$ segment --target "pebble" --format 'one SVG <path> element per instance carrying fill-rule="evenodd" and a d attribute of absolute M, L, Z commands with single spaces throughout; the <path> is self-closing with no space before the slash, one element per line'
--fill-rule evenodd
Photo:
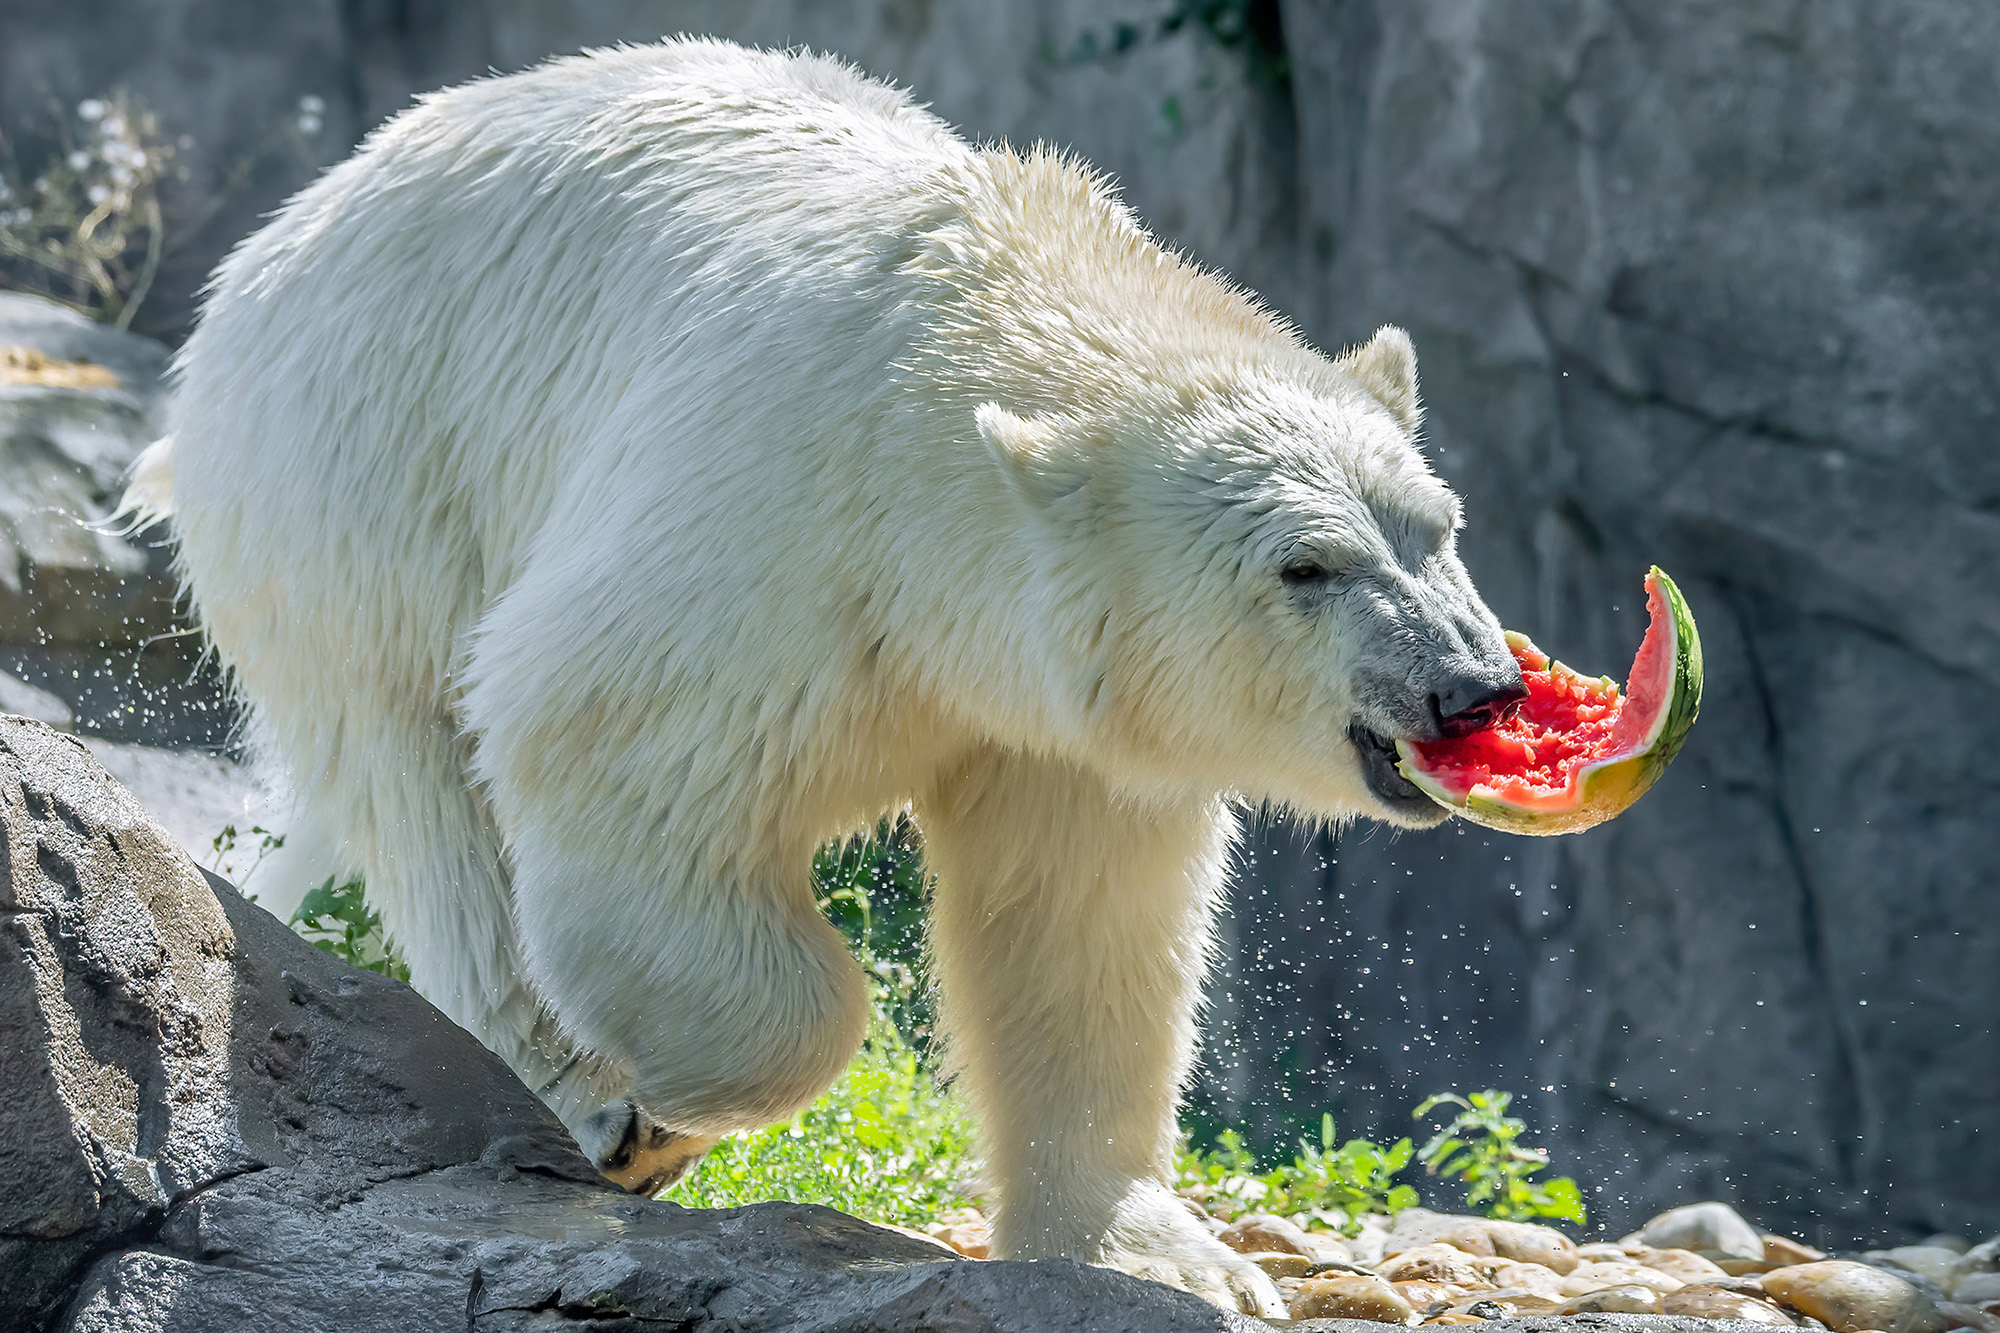
<path fill-rule="evenodd" d="M 1938 1303 L 1938 1309 L 1949 1325 L 1955 1328 L 1968 1328 L 1978 1330 L 1982 1333 L 2000 1333 L 2000 1303 L 1993 1303 L 1984 1308 L 1946 1301 Z"/>
<path fill-rule="evenodd" d="M 1716 1264 L 1691 1251 L 1682 1249 L 1645 1249 L 1633 1257 L 1634 1261 L 1646 1267 L 1679 1279 L 1684 1283 L 1697 1284 L 1730 1276 Z"/>
<path fill-rule="evenodd" d="M 1820 1261 L 1826 1258 L 1825 1253 L 1810 1246 L 1783 1236 L 1766 1233 L 1761 1237 L 1763 1244 L 1763 1260 L 1779 1267 Z"/>
<path fill-rule="evenodd" d="M 1756 1297 L 1709 1286 L 1689 1285 L 1667 1294 L 1661 1299 L 1664 1314 L 1699 1318 L 1744 1320 L 1757 1323 L 1792 1326 L 1794 1322 L 1773 1303 Z"/>
<path fill-rule="evenodd" d="M 1563 1279 L 1562 1290 L 1565 1296 L 1574 1297 L 1609 1288 L 1628 1285 L 1641 1285 L 1662 1293 L 1676 1289 L 1685 1284 L 1679 1279 L 1635 1263 L 1596 1263 L 1586 1262 L 1579 1265 Z"/>
<path fill-rule="evenodd" d="M 1311 1276 L 1317 1261 L 1307 1255 L 1284 1252 L 1252 1252 L 1247 1257 L 1273 1279 L 1284 1278 L 1302 1279 Z"/>
<path fill-rule="evenodd" d="M 989 1259 L 992 1240 L 991 1227 L 983 1222 L 964 1222 L 947 1224 L 935 1224 L 926 1231 L 929 1236 L 967 1257 L 977 1259 Z"/>
<path fill-rule="evenodd" d="M 1415 1309 L 1422 1311 L 1440 1310 L 1460 1302 L 1471 1293 L 1467 1288 L 1444 1283 L 1425 1281 L 1404 1281 L 1392 1283 L 1394 1289 Z"/>
<path fill-rule="evenodd" d="M 1970 1273 L 2000 1271 L 2000 1236 L 1973 1246 L 1961 1256 L 1956 1267 L 1956 1272 L 1961 1276 Z"/>
<path fill-rule="evenodd" d="M 870 1225 L 897 1233 L 908 1238 L 924 1242 L 937 1248 L 941 1254 L 950 1253 L 957 1253 L 956 1249 L 943 1240 L 924 1231 L 894 1223 L 874 1221 Z"/>
<path fill-rule="evenodd" d="M 1828 1260 L 1779 1269 L 1763 1277 L 1766 1291 L 1790 1307 L 1824 1323 L 1839 1333 L 1942 1333 L 1945 1323 L 1931 1302 L 1915 1286 L 1892 1273 L 1862 1263 Z"/>
<path fill-rule="evenodd" d="M 1398 1215 L 1384 1249 L 1385 1258 L 1410 1250 L 1437 1244 L 1447 1244 L 1465 1253 L 1483 1257 L 1493 1257 L 1496 1253 L 1493 1237 L 1494 1223 L 1481 1219 L 1440 1214 L 1425 1209 L 1411 1208 Z"/>
<path fill-rule="evenodd" d="M 1708 1201 L 1670 1209 L 1649 1220 L 1636 1236 L 1643 1245 L 1658 1249 L 1679 1249 L 1718 1253 L 1722 1257 L 1761 1261 L 1765 1255 L 1762 1235 L 1728 1205 L 1717 1201 Z"/>
<path fill-rule="evenodd" d="M 1563 1275 L 1548 1267 L 1537 1263 L 1517 1262 L 1501 1262 L 1494 1265 L 1488 1276 L 1496 1287 L 1523 1290 L 1560 1301 L 1563 1297 Z"/>
<path fill-rule="evenodd" d="M 1285 1253 L 1309 1256 L 1316 1256 L 1316 1249 L 1307 1233 L 1286 1219 L 1275 1215 L 1252 1213 L 1238 1220 L 1217 1234 L 1217 1239 L 1240 1253 Z"/>
<path fill-rule="evenodd" d="M 1662 1294 L 1650 1287 L 1634 1284 L 1623 1284 L 1604 1288 L 1573 1297 L 1556 1308 L 1555 1315 L 1568 1315 L 1598 1313 L 1629 1314 L 1656 1314 L 1662 1312 Z"/>
<path fill-rule="evenodd" d="M 1977 1306 L 1992 1302 L 2000 1301 L 2000 1272 L 1970 1272 L 1955 1276 L 1954 1284 L 1949 1288 L 1950 1298 L 1961 1304 Z"/>
<path fill-rule="evenodd" d="M 1552 1313 L 1562 1302 L 1537 1293 L 1515 1288 L 1500 1288 L 1489 1292 L 1475 1294 L 1450 1308 L 1471 1313 L 1479 1313 L 1481 1307 L 1496 1307 L 1502 1315 L 1522 1315 Z"/>
<path fill-rule="evenodd" d="M 1560 1274 L 1568 1274 L 1580 1261 L 1576 1244 L 1554 1228 L 1528 1223 L 1494 1221 L 1487 1224 L 1493 1254 L 1501 1258 L 1542 1266 Z"/>
<path fill-rule="evenodd" d="M 1946 1290 L 1950 1288 L 1963 1251 L 1927 1245 L 1911 1245 L 1867 1252 L 1863 1257 L 1868 1261 L 1882 1263 L 1918 1274 Z"/>
<path fill-rule="evenodd" d="M 1426 1281 L 1458 1285 L 1485 1282 L 1484 1276 L 1470 1256 L 1452 1246 L 1440 1243 L 1417 1247 L 1388 1258 L 1376 1266 L 1377 1273 L 1393 1282 Z"/>
<path fill-rule="evenodd" d="M 1613 1243 L 1603 1242 L 1593 1242 L 1577 1246 L 1575 1253 L 1579 1262 L 1625 1262 L 1628 1257 L 1623 1247 Z"/>
<path fill-rule="evenodd" d="M 1341 1274 L 1307 1279 L 1300 1283 L 1288 1302 L 1290 1317 L 1295 1320 L 1323 1318 L 1352 1319 L 1398 1324 L 1415 1322 L 1416 1310 L 1388 1283 L 1380 1278 Z"/>

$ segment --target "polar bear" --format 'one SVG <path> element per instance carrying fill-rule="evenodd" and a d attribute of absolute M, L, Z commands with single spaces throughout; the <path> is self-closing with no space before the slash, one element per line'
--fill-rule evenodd
<path fill-rule="evenodd" d="M 129 504 L 172 519 L 197 614 L 303 797 L 299 835 L 362 874 L 421 991 L 515 1066 L 614 1181 L 654 1191 L 722 1134 L 783 1118 L 825 1088 L 859 1044 L 864 980 L 810 893 L 815 846 L 911 809 L 938 880 L 930 925 L 944 1027 L 1000 1193 L 998 1252 L 1111 1263 L 1252 1311 L 1283 1313 L 1269 1280 L 1198 1227 L 1165 1184 L 1238 802 L 1273 801 L 1313 818 L 1430 826 L 1444 815 L 1394 771 L 1392 740 L 1467 731 L 1509 708 L 1519 673 L 1453 549 L 1461 507 L 1421 458 L 1413 349 L 1398 329 L 1329 360 L 1247 296 L 1158 246 L 1101 182 L 1056 154 L 972 147 L 896 91 L 832 59 L 684 40 L 585 55 L 438 93 L 386 124 L 225 259 L 180 361 L 176 429 L 137 464 Z"/>

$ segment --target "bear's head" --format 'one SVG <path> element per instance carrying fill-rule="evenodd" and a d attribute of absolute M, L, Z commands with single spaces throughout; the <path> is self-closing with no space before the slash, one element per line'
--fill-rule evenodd
<path fill-rule="evenodd" d="M 1070 582 L 1049 596 L 1086 610 L 1069 642 L 1086 744 L 1130 788 L 1220 788 L 1333 821 L 1363 814 L 1412 828 L 1435 825 L 1447 815 L 1396 771 L 1393 742 L 1462 734 L 1503 716 L 1526 692 L 1497 620 L 1475 591 L 1455 550 L 1461 505 L 1419 453 L 1414 350 L 1402 330 L 1384 327 L 1369 343 L 1333 363 L 1310 354 L 1269 367 L 1238 361 L 1167 376 L 1111 409 L 1018 415 L 993 402 L 978 409 L 979 429 L 1040 526 L 1065 552 L 1049 565 Z"/>

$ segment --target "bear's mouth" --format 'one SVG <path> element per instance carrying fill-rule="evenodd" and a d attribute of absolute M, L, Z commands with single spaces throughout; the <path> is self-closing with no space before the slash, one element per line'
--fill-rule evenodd
<path fill-rule="evenodd" d="M 1402 774 L 1397 767 L 1397 753 L 1393 741 L 1356 721 L 1350 724 L 1347 735 L 1357 752 L 1364 780 L 1371 793 L 1397 815 L 1415 818 L 1426 823 L 1436 823 L 1450 813 L 1436 805 L 1425 793 Z M 1438 819 L 1423 819 L 1430 814 L 1438 815 Z"/>

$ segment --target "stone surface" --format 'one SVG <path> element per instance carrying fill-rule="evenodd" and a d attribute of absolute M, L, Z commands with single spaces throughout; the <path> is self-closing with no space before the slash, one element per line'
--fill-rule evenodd
<path fill-rule="evenodd" d="M 1378 1273 L 1394 1282 L 1430 1282 L 1461 1286 L 1484 1281 L 1481 1270 L 1465 1252 L 1441 1243 L 1419 1246 L 1389 1257 L 1376 1266 Z"/>
<path fill-rule="evenodd" d="M 1437 1212 L 1421 1208 L 1408 1208 L 1394 1216 L 1384 1248 L 1384 1256 L 1392 1256 L 1424 1245 L 1445 1244 L 1468 1254 L 1489 1257 L 1497 1253 L 1494 1237 L 1494 1224 L 1487 1220 Z"/>
<path fill-rule="evenodd" d="M 36 646 L 128 643 L 172 626 L 175 590 L 164 551 L 156 543 L 114 535 L 88 527 L 108 514 L 126 467 L 139 450 L 164 431 L 166 348 L 156 342 L 97 324 L 38 298 L 0 291 L 0 348 L 26 349 L 41 355 L 36 374 L 0 365 L 0 642 Z M 90 377 L 50 375 L 49 363 L 97 372 Z"/>
<path fill-rule="evenodd" d="M 1467 499 L 1466 561 L 1501 617 L 1583 668 L 1620 672 L 1640 634 L 1639 577 L 1656 560 L 1677 577 L 1700 617 L 1709 670 L 1704 717 L 1672 774 L 1619 821 L 1576 838 L 1528 841 L 1454 827 L 1391 838 L 1359 825 L 1331 842 L 1260 823 L 1231 916 L 1201 1095 L 1265 1147 L 1285 1147 L 1330 1108 L 1354 1134 L 1395 1138 L 1417 1099 L 1441 1087 L 1546 1088 L 1521 1104 L 1560 1169 L 1586 1183 L 1593 1216 L 1618 1232 L 1687 1197 L 1728 1196 L 1763 1224 L 1832 1249 L 2000 1230 L 2000 1072 L 1987 1036 L 2000 1021 L 2000 936 L 1983 928 L 2000 840 L 2000 594 L 2000 475 L 1990 331 L 2000 319 L 2000 86 L 1990 77 L 2000 12 L 1983 0 L 1638 6 L 1607 0 L 1260 0 L 1238 5 L 946 0 L 583 0 L 562 4 L 300 0 L 274 11 L 235 0 L 0 8 L 0 128 L 24 145 L 43 109 L 126 86 L 192 137 L 175 244 L 140 326 L 175 334 L 208 267 L 265 212 L 417 91 L 571 49 L 686 30 L 831 48 L 905 82 L 970 134 L 1061 143 L 1108 170 L 1164 236 L 1259 288 L 1321 345 L 1338 346 L 1394 320 L 1416 336 L 1434 458 Z M 305 93 L 326 99 L 323 128 L 304 137 L 293 113 Z"/>
<path fill-rule="evenodd" d="M 1305 1279 L 1290 1296 L 1287 1303 L 1292 1318 L 1297 1320 L 1324 1318 L 1361 1320 L 1370 1322 L 1399 1324 L 1415 1321 L 1415 1310 L 1388 1282 L 1379 1278 L 1340 1274 Z"/>
<path fill-rule="evenodd" d="M 1687 1249 L 1659 1249 L 1645 1248 L 1633 1257 L 1647 1267 L 1691 1284 L 1704 1283 L 1728 1276 L 1717 1264 Z"/>
<path fill-rule="evenodd" d="M 1426 1312 L 1443 1309 L 1464 1299 L 1468 1294 L 1468 1288 L 1446 1283 L 1419 1280 L 1392 1281 L 1396 1292 L 1417 1311 Z M 1485 1283 L 1477 1283 L 1473 1286 L 1485 1287 Z"/>
<path fill-rule="evenodd" d="M 1558 1306 L 1556 1313 L 1560 1315 L 1601 1314 L 1632 1314 L 1661 1313 L 1663 1304 L 1662 1293 L 1649 1285 L 1626 1283 L 1596 1289 L 1571 1297 Z"/>
<path fill-rule="evenodd" d="M 1684 1284 L 1682 1280 L 1636 1262 L 1618 1263 L 1585 1262 L 1580 1264 L 1564 1277 L 1562 1291 L 1568 1296 L 1577 1296 L 1619 1285 L 1643 1285 L 1660 1292 L 1671 1291 Z"/>
<path fill-rule="evenodd" d="M 128 744 L 85 735 L 82 739 L 96 760 L 127 790 L 198 864 L 215 865 L 214 840 L 225 826 L 239 829 L 238 850 L 224 856 L 218 868 L 237 882 L 256 865 L 258 835 L 248 832 L 258 819 L 273 820 L 261 788 L 243 763 L 203 751 Z M 255 882 L 244 885 L 244 892 L 255 894 Z"/>
<path fill-rule="evenodd" d="M 1591 1312 L 1572 1318 L 1529 1316 L 1478 1321 L 1483 1333 L 1768 1333 L 1768 1326 L 1740 1321 L 1702 1321 L 1683 1316 Z M 1318 1320 L 1302 1322 L 1293 1327 L 1313 1333 L 1381 1333 L 1381 1325 L 1348 1320 Z"/>
<path fill-rule="evenodd" d="M 1549 1297 L 1559 1302 L 1563 1297 L 1563 1275 L 1544 1265 L 1514 1261 L 1496 1264 L 1488 1276 L 1497 1288 L 1522 1290 Z"/>
<path fill-rule="evenodd" d="M 1950 1287 L 1963 1251 L 1928 1245 L 1912 1245 L 1867 1252 L 1863 1257 L 1869 1262 L 1888 1266 L 1916 1274 L 1941 1287 Z"/>
<path fill-rule="evenodd" d="M 1747 1294 L 1728 1291 L 1705 1285 L 1690 1285 L 1664 1295 L 1661 1299 L 1663 1313 L 1701 1318 L 1742 1320 L 1746 1322 L 1793 1326 L 1793 1321 L 1772 1303 Z"/>
<path fill-rule="evenodd" d="M 1217 1233 L 1217 1239 L 1240 1253 L 1260 1253 L 1271 1252 L 1310 1255 L 1315 1254 L 1315 1248 L 1305 1231 L 1285 1218 L 1269 1214 L 1253 1213 L 1239 1219 Z"/>
<path fill-rule="evenodd" d="M 1487 1231 L 1496 1255 L 1525 1263 L 1538 1265 L 1565 1275 L 1580 1262 L 1575 1242 L 1553 1227 L 1519 1222 L 1494 1221 L 1487 1224 Z"/>
<path fill-rule="evenodd" d="M 1785 1237 L 1766 1233 L 1761 1239 L 1763 1243 L 1762 1258 L 1765 1262 L 1781 1265 L 1790 1265 L 1817 1261 L 1827 1257 L 1824 1252 Z"/>
<path fill-rule="evenodd" d="M 1716 1252 L 1731 1258 L 1760 1259 L 1765 1257 L 1765 1243 L 1761 1234 L 1728 1204 L 1710 1201 L 1673 1208 L 1649 1220 L 1638 1234 L 1639 1243 L 1653 1248 Z"/>
<path fill-rule="evenodd" d="M 675 1328 L 686 1333 L 833 1330 L 1250 1330 L 1251 1322 L 1159 1285 L 1072 1263 L 977 1263 L 824 1208 L 783 1203 L 707 1212 L 625 1196 L 596 1176 L 543 1106 L 491 1054 L 402 985 L 338 963 L 199 870 L 75 739 L 22 719 L 0 717 L 0 1124 L 0 1328 L 34 1333 L 211 1333 L 282 1328 L 290 1333 Z"/>
<path fill-rule="evenodd" d="M 1979 1305 L 2000 1300 L 2000 1273 L 1984 1272 L 1980 1273 L 1969 1273 L 1955 1277 L 1949 1293 L 1954 1300 L 1962 1304 Z"/>
<path fill-rule="evenodd" d="M 1877 1330 L 1881 1333 L 1938 1333 L 1945 1325 L 1932 1303 L 1912 1284 L 1895 1275 L 1869 1265 L 1839 1260 L 1829 1260 L 1779 1269 L 1763 1277 L 1766 1291 L 1784 1304 L 1822 1322 L 1839 1333 L 1860 1333 L 1864 1330 Z"/>

